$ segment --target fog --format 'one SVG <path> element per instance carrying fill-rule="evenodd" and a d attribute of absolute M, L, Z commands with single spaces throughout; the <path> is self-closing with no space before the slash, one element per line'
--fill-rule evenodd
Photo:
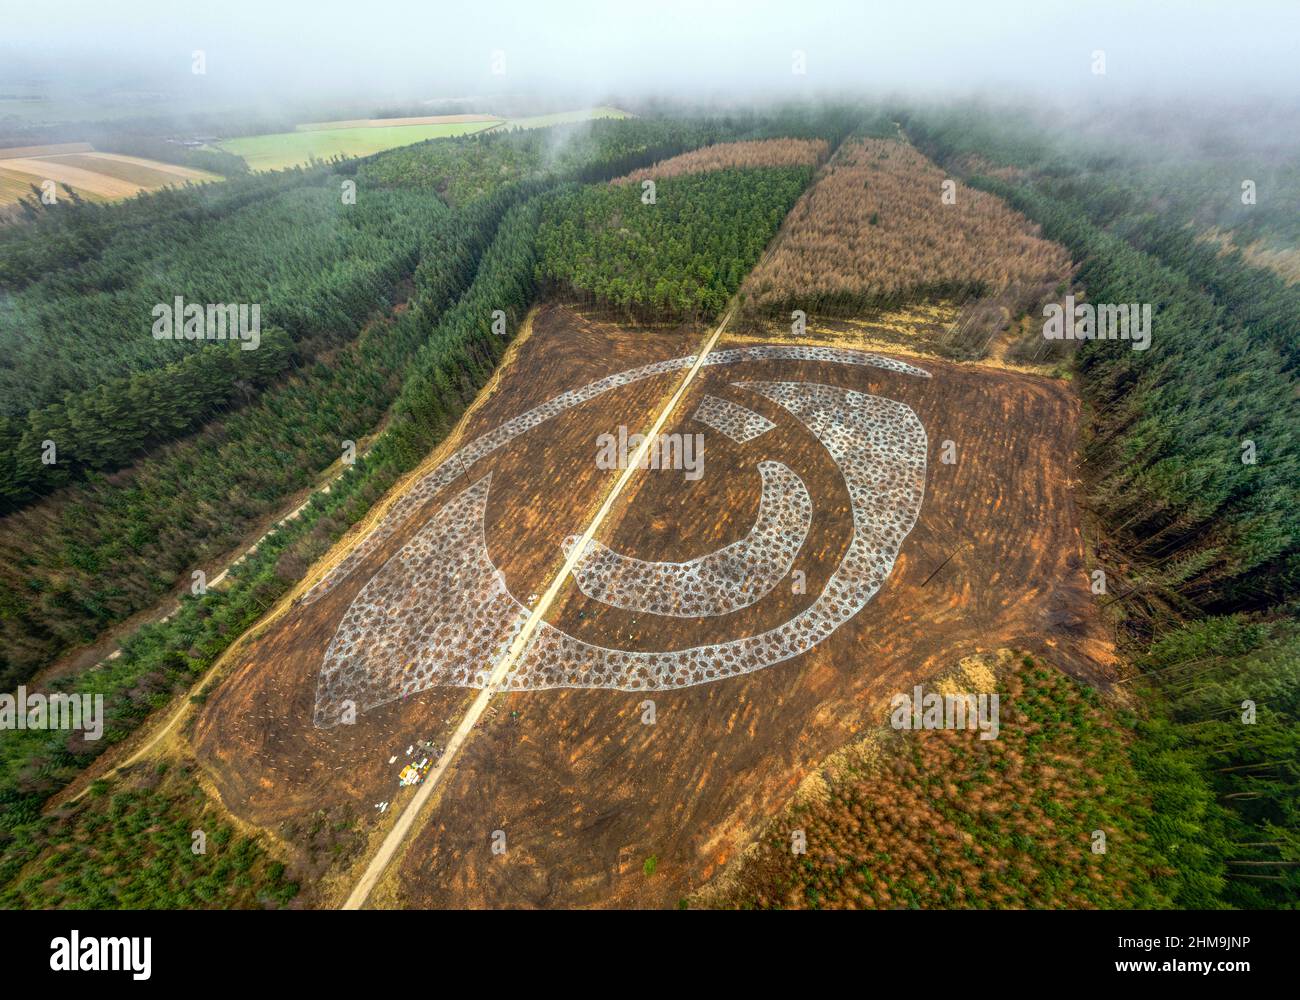
<path fill-rule="evenodd" d="M 526 96 L 570 104 L 661 97 L 721 102 L 856 93 L 918 97 L 979 95 L 1075 105 L 1179 98 L 1214 103 L 1294 99 L 1300 92 L 1300 5 L 1296 1 L 1167 3 L 991 0 L 941 3 L 807 0 L 705 3 L 700 0 L 647 0 L 614 4 L 589 0 L 477 0 L 473 3 L 231 0 L 203 4 L 140 0 L 111 3 L 70 0 L 47 10 L 13 5 L 0 40 L 0 81 L 10 98 L 16 88 L 64 100 L 132 94 L 214 110 L 224 106 L 288 107 L 308 102 L 419 102 L 454 97 Z M 202 51 L 205 73 L 193 73 L 194 52 Z"/>

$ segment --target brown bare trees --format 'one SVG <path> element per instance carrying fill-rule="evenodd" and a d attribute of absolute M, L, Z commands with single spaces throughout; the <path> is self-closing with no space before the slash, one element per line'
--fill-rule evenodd
<path fill-rule="evenodd" d="M 652 166 L 613 180 L 611 184 L 626 184 L 649 179 L 659 182 L 665 178 L 731 168 L 751 168 L 817 165 L 823 162 L 829 154 L 829 144 L 823 139 L 810 140 L 785 138 L 766 140 L 715 144 L 685 153 L 656 163 Z"/>
<path fill-rule="evenodd" d="M 863 139 L 846 141 L 794 208 L 771 256 L 751 273 L 743 286 L 750 314 L 773 315 L 790 309 L 844 315 L 873 307 L 892 306 L 926 297 L 1004 296 L 1010 291 L 1015 311 L 1069 279 L 1070 260 L 1062 247 L 1039 237 L 1037 227 L 995 197 L 952 181 L 916 149 L 897 140 Z"/>

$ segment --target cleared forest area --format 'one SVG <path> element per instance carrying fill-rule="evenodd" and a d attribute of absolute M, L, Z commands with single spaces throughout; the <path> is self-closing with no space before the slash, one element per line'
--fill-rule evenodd
<path fill-rule="evenodd" d="M 752 168 L 816 165 L 824 161 L 829 153 L 829 144 L 823 139 L 769 139 L 731 143 L 721 143 L 678 155 L 616 179 L 611 184 L 638 183 L 646 179 L 657 181 L 668 178 L 731 168 L 747 169 Z"/>

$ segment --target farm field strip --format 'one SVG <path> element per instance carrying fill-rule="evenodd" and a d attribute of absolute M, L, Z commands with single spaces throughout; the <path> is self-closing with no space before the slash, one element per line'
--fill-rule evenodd
<path fill-rule="evenodd" d="M 13 171 L 8 171 L 0 164 L 0 205 L 16 204 L 19 199 L 33 194 L 31 187 L 34 180 L 29 174 Z"/>
<path fill-rule="evenodd" d="M 216 143 L 217 148 L 242 157 L 252 170 L 272 170 L 304 164 L 311 158 L 326 159 L 339 155 L 359 157 L 436 138 L 452 137 L 514 128 L 529 129 L 609 117 L 618 118 L 631 116 L 615 108 L 602 107 L 546 115 L 506 119 L 492 115 L 474 114 L 385 119 L 358 119 L 300 125 L 292 132 L 237 137 Z"/>
<path fill-rule="evenodd" d="M 141 191 L 156 189 L 174 184 L 218 180 L 216 175 L 185 167 L 129 156 L 95 151 L 86 144 L 63 144 L 84 149 L 68 149 L 61 147 L 28 147 L 33 150 L 50 150 L 42 155 L 4 156 L 16 150 L 0 151 L 0 198 L 9 203 L 31 193 L 29 185 L 48 180 L 70 187 L 88 200 L 112 200 L 130 197 Z"/>
<path fill-rule="evenodd" d="M 37 184 L 46 179 L 73 187 L 77 191 L 85 190 L 95 194 L 112 198 L 126 198 L 141 189 L 141 185 L 95 172 L 84 167 L 59 162 L 49 159 L 14 158 L 3 161 L 7 170 L 30 175 Z"/>
<path fill-rule="evenodd" d="M 203 181 L 217 179 L 216 175 L 204 171 L 128 155 L 104 152 L 61 154 L 44 158 L 44 162 L 48 162 L 80 168 L 149 188 L 186 181 Z"/>
<path fill-rule="evenodd" d="M 301 124 L 296 127 L 296 131 L 322 131 L 357 128 L 398 127 L 417 125 L 447 124 L 504 121 L 499 116 L 484 114 L 459 114 L 457 115 L 423 116 L 413 117 L 353 119 Z"/>
<path fill-rule="evenodd" d="M 72 143 L 62 143 L 0 148 L 0 160 L 16 158 L 33 158 L 72 153 L 84 153 L 93 151 L 93 146 L 87 142 L 74 142 Z"/>
<path fill-rule="evenodd" d="M 386 150 L 427 140 L 475 133 L 497 126 L 494 120 L 435 124 L 337 128 L 246 136 L 222 141 L 216 144 L 217 148 L 242 157 L 253 171 L 273 170 L 305 164 L 312 158 L 327 159 L 337 156 L 362 157 Z"/>

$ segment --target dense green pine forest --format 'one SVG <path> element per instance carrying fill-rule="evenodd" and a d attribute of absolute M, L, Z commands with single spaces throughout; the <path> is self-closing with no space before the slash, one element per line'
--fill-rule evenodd
<path fill-rule="evenodd" d="M 321 170 L 295 173 L 296 185 L 281 190 L 256 183 L 258 197 L 220 216 L 174 214 L 166 226 L 119 227 L 100 240 L 92 257 L 82 257 L 78 228 L 35 223 L 18 244 L 11 265 L 21 275 L 0 316 L 0 458 L 6 500 L 14 503 L 63 485 L 87 469 L 118 468 L 155 443 L 184 435 L 241 395 L 262 386 L 296 360 L 292 343 L 309 339 L 317 352 L 352 339 L 369 316 L 392 305 L 398 283 L 411 273 L 436 218 L 447 210 L 437 200 L 406 192 L 376 191 L 350 205 L 342 203 L 340 177 Z M 289 335 L 271 338 L 270 348 L 232 352 L 228 342 L 155 338 L 153 306 L 171 306 L 178 295 L 186 302 L 259 304 L 262 325 Z M 53 440 L 61 453 L 57 464 L 42 464 L 42 441 Z M 32 238 L 63 242 L 64 253 L 50 261 L 48 243 L 32 248 Z"/>
<path fill-rule="evenodd" d="M 625 316 L 659 320 L 711 318 L 717 316 L 755 263 L 813 174 L 813 167 L 730 169 L 666 179 L 657 185 L 654 204 L 645 203 L 640 185 L 585 186 L 549 200 L 538 237 L 542 258 L 538 274 L 549 283 L 562 283 L 589 300 L 613 308 Z"/>
<path fill-rule="evenodd" d="M 1151 302 L 1154 311 L 1152 349 L 1139 353 L 1116 341 L 1084 341 L 1077 356 L 1079 386 L 1087 407 L 1082 454 L 1088 510 L 1100 535 L 1098 553 L 1116 599 L 1106 602 L 1146 673 L 1150 715 L 1136 722 L 1135 754 L 1157 794 L 1155 835 L 1171 866 L 1174 900 L 1181 906 L 1280 906 L 1300 900 L 1300 438 L 1296 365 L 1300 289 L 1247 262 L 1239 251 L 1221 253 L 1198 237 L 1207 218 L 1220 223 L 1239 216 L 1239 176 L 1231 171 L 1183 166 L 1177 174 L 1221 177 L 1211 202 L 1224 209 L 1192 212 L 1193 198 L 1160 215 L 1133 210 L 1160 181 L 1122 158 L 1085 156 L 1077 148 L 967 110 L 962 116 L 914 114 L 906 120 L 911 139 L 945 166 L 971 169 L 968 181 L 1007 199 L 1070 249 L 1079 266 L 1076 280 L 1093 302 Z M 1287 197 L 1252 227 L 1254 232 L 1284 232 Z"/>

